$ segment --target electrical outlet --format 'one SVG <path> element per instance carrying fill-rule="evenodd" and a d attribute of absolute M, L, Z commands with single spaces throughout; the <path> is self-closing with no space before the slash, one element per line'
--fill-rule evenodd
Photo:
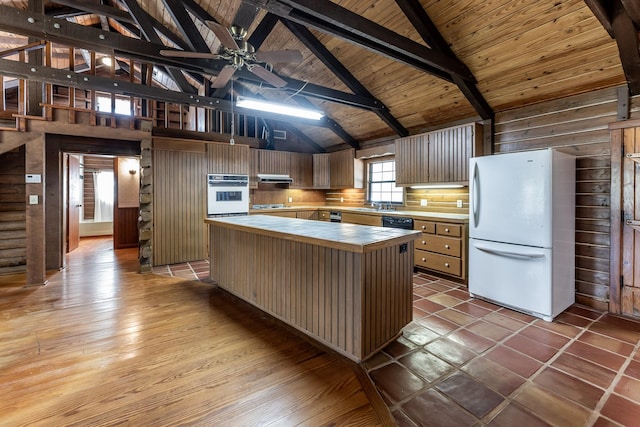
<path fill-rule="evenodd" d="M 32 205 L 37 205 L 38 203 L 38 195 L 29 195 L 29 204 Z"/>
<path fill-rule="evenodd" d="M 463 201 L 461 200 L 457 200 L 456 206 L 458 207 L 456 208 L 462 208 L 463 206 Z"/>
<path fill-rule="evenodd" d="M 344 201 L 344 197 L 340 197 L 340 202 L 343 203 Z"/>
<path fill-rule="evenodd" d="M 420 202 L 420 206 L 422 207 L 426 207 L 427 205 L 427 199 L 421 199 Z"/>
<path fill-rule="evenodd" d="M 292 203 L 293 201 L 293 197 L 288 197 L 288 203 Z"/>

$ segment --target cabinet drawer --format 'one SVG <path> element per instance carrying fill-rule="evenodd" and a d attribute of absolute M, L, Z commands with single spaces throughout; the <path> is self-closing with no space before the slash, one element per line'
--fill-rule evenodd
<path fill-rule="evenodd" d="M 425 233 L 435 234 L 436 230 L 436 223 L 431 221 L 418 220 L 414 220 L 414 228 L 415 230 L 419 230 Z"/>
<path fill-rule="evenodd" d="M 461 243 L 460 239 L 455 238 L 443 237 L 436 235 L 423 234 L 421 239 L 416 240 L 415 247 L 417 249 L 434 252 L 455 257 L 461 257 Z"/>
<path fill-rule="evenodd" d="M 461 266 L 461 259 L 449 256 L 429 252 L 421 250 L 414 250 L 414 264 L 418 266 L 456 276 L 460 276 L 462 271 Z"/>
<path fill-rule="evenodd" d="M 325 211 L 321 210 L 319 211 L 318 212 L 318 219 L 321 221 L 330 221 L 330 211 Z"/>
<path fill-rule="evenodd" d="M 462 226 L 457 224 L 436 223 L 436 234 L 446 236 L 456 237 L 460 237 L 462 233 Z"/>

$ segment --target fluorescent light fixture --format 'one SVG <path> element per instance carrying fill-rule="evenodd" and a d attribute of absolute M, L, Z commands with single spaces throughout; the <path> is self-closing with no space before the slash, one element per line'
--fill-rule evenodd
<path fill-rule="evenodd" d="M 244 108 L 280 114 L 315 120 L 319 120 L 324 116 L 324 112 L 304 108 L 265 101 L 258 99 L 249 98 L 241 96 L 237 96 L 236 106 L 240 108 Z"/>
<path fill-rule="evenodd" d="M 424 185 L 418 185 L 412 186 L 409 188 L 416 189 L 437 189 L 458 188 L 462 188 L 465 186 L 462 184 L 428 184 Z"/>

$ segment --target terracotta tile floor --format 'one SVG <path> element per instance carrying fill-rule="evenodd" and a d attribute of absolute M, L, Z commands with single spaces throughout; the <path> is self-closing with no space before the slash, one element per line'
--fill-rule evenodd
<path fill-rule="evenodd" d="M 155 274 L 165 275 L 192 280 L 209 281 L 209 260 L 201 260 L 199 261 L 194 261 L 176 264 L 157 266 L 152 267 L 152 273 Z"/>
<path fill-rule="evenodd" d="M 465 286 L 418 272 L 414 277 L 414 321 L 404 328 L 402 336 L 366 362 L 364 366 L 400 426 L 502 426 L 506 427 L 555 426 L 640 426 L 640 323 L 620 318 L 577 305 L 564 312 L 551 323 L 470 297 Z M 152 268 L 154 273 L 204 281 L 208 280 L 209 262 L 205 260 Z"/>
<path fill-rule="evenodd" d="M 414 321 L 403 330 L 402 336 L 364 364 L 370 376 L 391 410 L 399 426 L 640 426 L 640 323 L 616 317 L 581 306 L 573 306 L 551 323 L 470 297 L 465 286 L 420 273 L 414 276 Z"/>

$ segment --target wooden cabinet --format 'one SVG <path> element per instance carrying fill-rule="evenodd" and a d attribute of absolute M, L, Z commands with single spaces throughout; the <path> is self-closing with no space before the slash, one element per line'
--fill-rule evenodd
<path fill-rule="evenodd" d="M 439 183 L 462 182 L 468 181 L 469 177 L 468 166 L 469 158 L 481 154 L 482 140 L 482 127 L 477 124 L 470 124 L 403 138 L 397 139 L 395 144 L 396 172 L 396 185 L 410 185 L 430 183 Z"/>
<path fill-rule="evenodd" d="M 467 247 L 468 233 L 466 224 L 456 224 L 443 222 L 414 219 L 414 229 L 422 231 L 422 236 L 415 243 L 414 257 L 416 266 L 422 268 L 453 276 L 466 282 L 467 276 L 467 259 L 468 251 Z"/>
<path fill-rule="evenodd" d="M 382 226 L 382 217 L 379 215 L 370 215 L 357 213 L 347 212 L 342 212 L 341 219 L 342 223 L 348 223 L 364 225 L 375 226 Z"/>
<path fill-rule="evenodd" d="M 327 153 L 312 154 L 313 180 L 313 188 L 318 189 L 329 189 L 331 184 L 330 179 L 330 155 Z"/>
<path fill-rule="evenodd" d="M 290 152 L 271 150 L 258 150 L 258 173 L 267 174 L 279 174 L 290 175 Z"/>
<path fill-rule="evenodd" d="M 330 189 L 357 188 L 363 188 L 364 182 L 364 166 L 363 161 L 355 158 L 355 148 L 329 153 Z"/>
<path fill-rule="evenodd" d="M 249 147 L 246 145 L 232 145 L 228 143 L 206 143 L 207 163 L 207 167 L 208 173 L 243 174 L 249 174 Z"/>
<path fill-rule="evenodd" d="M 290 175 L 293 181 L 290 185 L 290 188 L 301 189 L 308 189 L 313 188 L 313 159 L 311 154 L 305 153 L 296 153 L 292 152 L 289 153 L 290 161 Z"/>
<path fill-rule="evenodd" d="M 259 215 L 277 216 L 279 217 L 296 218 L 297 216 L 297 212 L 295 211 L 273 211 L 269 212 L 261 211 L 260 210 Z"/>
<path fill-rule="evenodd" d="M 314 220 L 318 220 L 319 218 L 319 214 L 317 210 L 307 210 L 303 211 L 297 211 L 296 214 L 296 218 L 303 219 Z"/>
<path fill-rule="evenodd" d="M 318 213 L 318 217 L 317 219 L 321 221 L 330 221 L 330 211 L 324 210 L 319 210 Z"/>
<path fill-rule="evenodd" d="M 259 150 L 254 149 L 250 149 L 249 156 L 249 187 L 253 189 L 258 188 L 258 183 L 257 178 L 259 163 Z"/>

